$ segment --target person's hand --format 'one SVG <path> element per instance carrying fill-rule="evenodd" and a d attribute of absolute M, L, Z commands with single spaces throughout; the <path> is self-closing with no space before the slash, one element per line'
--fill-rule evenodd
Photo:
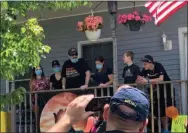
<path fill-rule="evenodd" d="M 142 83 L 148 83 L 148 80 L 146 78 L 142 78 Z"/>
<path fill-rule="evenodd" d="M 102 83 L 98 86 L 102 88 L 108 87 L 107 86 L 107 85 Z"/>
<path fill-rule="evenodd" d="M 89 85 L 82 85 L 80 88 L 83 90 L 89 87 L 87 86 Z"/>
<path fill-rule="evenodd" d="M 71 124 L 69 125 L 73 125 L 83 120 L 84 120 L 94 113 L 95 112 L 86 112 L 85 109 L 88 104 L 94 97 L 94 95 L 85 95 L 78 97 L 71 102 L 68 106 L 66 112 L 65 111 L 64 117 L 61 118 L 60 122 L 63 121 L 61 122 L 67 121 Z"/>
<path fill-rule="evenodd" d="M 145 78 L 140 76 L 137 76 L 137 78 L 136 83 L 140 84 L 144 84 L 148 82 L 149 81 Z"/>

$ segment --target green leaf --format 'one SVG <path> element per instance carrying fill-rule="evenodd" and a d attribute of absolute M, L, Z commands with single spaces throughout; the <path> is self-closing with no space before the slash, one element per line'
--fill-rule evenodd
<path fill-rule="evenodd" d="M 21 30 L 22 33 L 25 33 L 26 29 L 27 28 L 22 27 Z"/>

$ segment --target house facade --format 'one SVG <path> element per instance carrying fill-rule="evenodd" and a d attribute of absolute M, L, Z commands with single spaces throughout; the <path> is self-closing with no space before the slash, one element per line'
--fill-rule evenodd
<path fill-rule="evenodd" d="M 187 32 L 187 7 L 184 7 L 177 12 L 171 16 L 163 23 L 158 27 L 154 24 L 154 20 L 145 24 L 140 31 L 135 32 L 131 31 L 126 27 L 122 25 L 117 24 L 116 32 L 117 50 L 118 83 L 121 84 L 123 83 L 122 73 L 125 65 L 122 60 L 123 55 L 125 51 L 133 51 L 135 55 L 134 62 L 136 64 L 142 69 L 142 62 L 140 61 L 144 55 L 148 54 L 154 57 L 154 60 L 161 63 L 163 65 L 172 81 L 179 80 L 188 80 L 188 55 Z M 88 14 L 69 16 L 43 20 L 40 23 L 44 29 L 45 34 L 45 38 L 44 43 L 49 45 L 51 49 L 50 53 L 46 55 L 46 58 L 41 60 L 41 64 L 44 70 L 45 75 L 49 76 L 53 73 L 52 71 L 51 62 L 54 60 L 58 60 L 62 66 L 68 58 L 68 49 L 73 47 L 78 48 L 79 56 L 84 58 L 92 69 L 92 72 L 95 72 L 95 68 L 94 61 L 95 57 L 101 55 L 105 57 L 105 62 L 108 66 L 113 68 L 113 47 L 112 34 L 110 26 L 110 17 L 107 11 L 95 12 L 94 15 L 102 16 L 104 20 L 104 26 L 102 30 L 101 36 L 99 40 L 95 42 L 88 41 L 86 37 L 84 32 L 80 32 L 76 31 L 76 25 L 78 21 L 82 21 Z M 164 46 L 162 40 L 162 35 L 164 32 L 167 36 L 167 40 L 172 40 L 172 49 L 167 51 L 164 50 Z M 28 73 L 28 76 L 22 77 L 20 78 L 21 82 L 20 81 L 15 83 L 16 87 L 23 86 L 27 89 L 29 89 L 29 83 L 28 79 L 30 78 Z M 175 93 L 179 96 L 182 96 L 182 99 L 177 99 L 182 101 L 182 106 L 187 105 L 187 92 L 188 86 L 180 86 L 184 88 L 181 94 Z M 1 81 L 1 93 L 9 92 L 11 86 L 8 81 Z M 131 12 L 134 10 L 131 8 L 118 9 L 118 14 Z M 148 13 L 148 10 L 143 6 L 135 7 L 139 12 Z M 178 88 L 177 86 L 176 91 L 179 92 Z M 24 81 L 21 79 L 26 79 Z"/>
<path fill-rule="evenodd" d="M 187 28 L 187 11 L 186 7 L 181 9 L 167 20 L 159 27 L 158 27 L 152 22 L 147 23 L 143 26 L 141 31 L 135 32 L 131 31 L 126 27 L 122 25 L 117 24 L 116 35 L 117 42 L 118 70 L 118 78 L 120 83 L 124 82 L 121 76 L 123 69 L 124 65 L 122 59 L 122 57 L 125 51 L 130 50 L 134 52 L 135 56 L 134 62 L 142 68 L 142 64 L 141 59 L 144 55 L 149 54 L 153 56 L 155 61 L 162 63 L 171 79 L 174 80 L 181 80 L 180 57 L 180 49 L 180 39 L 178 32 L 179 28 Z M 73 47 L 80 48 L 79 44 L 83 41 L 88 41 L 84 33 L 76 31 L 76 26 L 77 22 L 82 20 L 88 15 L 81 15 L 77 16 L 69 17 L 47 20 L 40 22 L 44 29 L 46 37 L 45 42 L 47 44 L 52 48 L 51 52 L 46 56 L 48 58 L 42 60 L 41 64 L 44 68 L 45 74 L 50 75 L 52 74 L 51 67 L 51 62 L 56 59 L 60 61 L 61 65 L 62 63 L 69 58 L 67 53 L 69 48 Z M 108 12 L 102 12 L 100 13 L 95 13 L 95 15 L 99 15 L 103 17 L 104 21 L 104 27 L 103 27 L 100 39 L 101 40 L 112 37 L 110 25 Z M 167 36 L 167 39 L 172 41 L 172 50 L 166 51 L 164 50 L 164 46 L 162 42 L 162 37 L 161 37 L 164 32 Z M 87 52 L 83 53 L 84 51 L 89 50 L 89 46 L 98 42 L 93 43 L 88 42 L 88 47 L 82 48 L 81 56 L 87 58 Z M 127 13 L 132 11 L 132 9 L 124 9 L 117 12 L 120 13 Z M 143 12 L 147 12 L 147 9 L 144 7 L 140 7 L 136 10 Z M 101 53 L 99 52 L 91 54 L 91 56 L 100 55 L 102 54 L 106 55 L 106 53 Z M 92 48 L 100 51 L 98 45 Z M 111 57 L 113 53 L 107 53 L 107 55 Z M 182 49 L 186 51 L 183 53 L 187 53 L 186 49 Z M 186 42 L 186 40 L 181 40 L 182 41 Z M 186 33 L 184 39 L 186 39 Z M 99 44 L 105 44 L 105 42 Z M 110 43 L 108 47 L 111 47 Z M 106 52 L 111 52 L 107 50 Z M 187 68 L 184 69 L 187 70 Z"/>
<path fill-rule="evenodd" d="M 134 52 L 135 56 L 134 61 L 142 70 L 142 64 L 141 59 L 144 55 L 148 54 L 153 56 L 155 61 L 162 63 L 168 74 L 171 80 L 186 80 L 188 71 L 187 58 L 188 49 L 187 44 L 187 7 L 184 7 L 177 12 L 173 15 L 169 17 L 166 21 L 159 26 L 154 25 L 154 20 L 145 24 L 140 31 L 135 32 L 130 30 L 126 27 L 120 24 L 117 24 L 116 32 L 117 48 L 118 79 L 119 84 L 123 83 L 122 74 L 124 66 L 122 59 L 124 52 L 129 50 Z M 44 69 L 45 75 L 50 76 L 52 73 L 51 63 L 53 60 L 57 60 L 63 65 L 64 61 L 68 60 L 68 50 L 72 47 L 78 48 L 80 56 L 86 59 L 93 72 L 95 71 L 94 60 L 95 56 L 103 55 L 105 58 L 107 64 L 111 67 L 113 67 L 113 46 L 112 41 L 110 41 L 112 37 L 110 25 L 110 17 L 107 11 L 102 11 L 93 14 L 98 15 L 103 17 L 104 21 L 104 26 L 101 34 L 100 41 L 93 42 L 87 41 L 87 39 L 84 32 L 80 32 L 76 31 L 76 25 L 78 21 L 82 21 L 88 14 L 74 16 L 62 17 L 51 19 L 41 20 L 40 23 L 43 27 L 46 36 L 44 42 L 49 45 L 51 49 L 50 53 L 46 55 L 46 59 L 42 59 L 41 64 Z M 164 32 L 167 36 L 167 40 L 172 40 L 172 50 L 166 51 L 164 50 L 164 46 L 162 42 L 162 37 L 161 37 Z M 2 80 L 1 85 L 1 93 L 8 92 L 6 89 L 9 84 Z M 118 14 L 132 12 L 133 8 L 118 9 Z M 143 13 L 148 13 L 148 10 L 144 6 L 140 6 L 135 9 Z M 28 89 L 28 82 L 24 82 L 23 85 Z M 25 76 L 25 78 L 29 78 L 29 76 Z"/>

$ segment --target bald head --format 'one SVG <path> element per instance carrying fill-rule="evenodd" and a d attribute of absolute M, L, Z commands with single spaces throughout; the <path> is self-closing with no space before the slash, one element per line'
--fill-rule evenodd
<path fill-rule="evenodd" d="M 128 85 L 123 85 L 119 87 L 116 91 L 116 93 L 120 91 L 121 89 L 132 88 L 134 88 Z"/>

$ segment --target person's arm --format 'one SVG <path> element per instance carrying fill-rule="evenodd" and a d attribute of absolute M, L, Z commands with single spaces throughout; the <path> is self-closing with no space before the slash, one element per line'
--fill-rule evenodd
<path fill-rule="evenodd" d="M 85 89 L 88 88 L 89 83 L 91 75 L 90 69 L 88 65 L 84 59 L 81 59 L 82 63 L 83 68 L 82 66 L 82 68 L 85 73 L 85 84 L 80 87 L 81 89 Z"/>
<path fill-rule="evenodd" d="M 50 81 L 48 77 L 46 77 L 46 80 L 47 88 L 45 89 L 49 90 L 50 88 Z"/>
<path fill-rule="evenodd" d="M 139 84 L 143 84 L 144 83 L 143 80 L 143 78 L 144 80 L 147 75 L 147 71 L 143 68 L 139 75 L 137 76 L 136 83 Z"/>
<path fill-rule="evenodd" d="M 52 82 L 50 82 L 50 90 L 53 90 Z"/>
<path fill-rule="evenodd" d="M 85 75 L 86 73 L 85 81 L 85 85 L 87 85 L 88 86 L 91 75 L 90 70 L 86 71 Z"/>
<path fill-rule="evenodd" d="M 160 75 L 159 78 L 152 79 L 148 79 L 148 83 L 153 83 L 160 82 L 164 81 L 164 75 Z"/>
<path fill-rule="evenodd" d="M 148 82 L 151 83 L 161 82 L 164 81 L 164 77 L 165 71 L 164 67 L 160 64 L 158 65 L 158 69 L 157 69 L 160 75 L 159 78 L 152 79 L 148 79 Z"/>
<path fill-rule="evenodd" d="M 62 78 L 62 89 L 65 89 L 66 85 L 66 71 L 65 62 L 62 68 L 61 74 Z"/>
<path fill-rule="evenodd" d="M 105 86 L 112 85 L 114 80 L 113 79 L 113 74 L 110 74 L 109 76 L 108 74 L 109 82 L 105 83 L 107 85 Z"/>
<path fill-rule="evenodd" d="M 52 78 L 52 74 L 50 77 L 50 90 L 53 90 L 52 81 L 53 83 Z"/>
<path fill-rule="evenodd" d="M 108 68 L 106 74 L 108 75 L 109 81 L 106 83 L 105 84 L 106 86 L 114 84 L 113 83 L 114 79 L 113 78 L 113 74 L 112 69 Z"/>
<path fill-rule="evenodd" d="M 64 76 L 62 79 L 62 89 L 65 89 L 66 85 L 66 78 Z"/>

